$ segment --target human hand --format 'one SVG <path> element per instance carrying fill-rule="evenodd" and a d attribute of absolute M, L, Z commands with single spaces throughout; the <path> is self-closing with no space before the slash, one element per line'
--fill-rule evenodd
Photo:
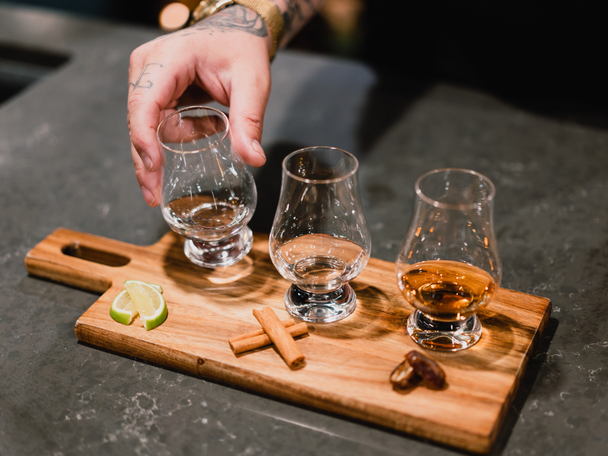
<path fill-rule="evenodd" d="M 254 12 L 236 4 L 186 29 L 164 36 L 140 46 L 131 55 L 129 78 L 128 115 L 132 154 L 136 176 L 147 204 L 155 207 L 161 202 L 160 175 L 161 154 L 156 137 L 156 128 L 161 120 L 179 105 L 193 104 L 192 95 L 196 95 L 198 103 L 214 100 L 230 108 L 231 143 L 246 163 L 253 166 L 262 166 L 265 162 L 265 156 L 260 143 L 262 134 L 264 114 L 270 91 L 269 51 L 272 45 L 272 39 L 263 20 Z"/>

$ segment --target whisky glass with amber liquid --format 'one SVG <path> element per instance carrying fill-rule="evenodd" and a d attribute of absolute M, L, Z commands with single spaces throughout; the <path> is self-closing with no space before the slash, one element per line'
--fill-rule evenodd
<path fill-rule="evenodd" d="M 407 330 L 415 342 L 424 347 L 437 350 L 456 351 L 470 347 L 479 341 L 482 335 L 482 326 L 476 313 L 490 302 L 499 288 L 502 273 L 493 226 L 493 203 L 495 188 L 490 179 L 472 170 L 448 168 L 430 171 L 418 178 L 415 184 L 415 196 L 413 216 L 396 264 L 398 286 L 405 299 L 414 309 L 407 322 Z"/>
<path fill-rule="evenodd" d="M 173 231 L 185 237 L 184 252 L 194 264 L 209 268 L 229 266 L 239 261 L 250 251 L 253 241 L 252 231 L 247 225 L 255 210 L 257 193 L 253 177 L 240 157 L 231 147 L 229 137 L 229 122 L 227 116 L 219 110 L 203 106 L 193 106 L 175 111 L 167 116 L 158 126 L 157 136 L 163 152 L 162 171 L 162 215 Z"/>
<path fill-rule="evenodd" d="M 355 156 L 345 151 L 330 147 L 310 147 L 293 152 L 284 159 L 282 166 L 282 184 L 280 196 L 270 236 L 269 245 L 271 260 L 281 275 L 292 283 L 284 298 L 287 311 L 296 318 L 313 323 L 328 323 L 341 320 L 352 314 L 356 307 L 356 293 L 348 283 L 359 275 L 368 262 L 371 249 L 371 237 L 362 209 L 357 180 L 358 162 Z"/>

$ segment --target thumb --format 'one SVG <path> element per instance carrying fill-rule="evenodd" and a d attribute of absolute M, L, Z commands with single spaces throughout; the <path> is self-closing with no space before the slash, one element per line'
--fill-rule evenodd
<path fill-rule="evenodd" d="M 248 78 L 233 82 L 230 103 L 230 120 L 232 145 L 247 164 L 256 167 L 262 166 L 267 160 L 260 144 L 262 135 L 264 115 L 270 91 L 270 74 L 260 79 Z"/>

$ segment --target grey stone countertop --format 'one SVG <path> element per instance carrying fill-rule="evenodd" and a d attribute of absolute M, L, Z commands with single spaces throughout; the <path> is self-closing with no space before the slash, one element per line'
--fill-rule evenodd
<path fill-rule="evenodd" d="M 140 245 L 155 243 L 168 229 L 158 209 L 147 208 L 134 177 L 126 119 L 127 74 L 130 51 L 157 35 L 155 31 L 0 5 L 0 46 L 68 57 L 65 63 L 0 106 L 0 395 L 0 455 L 136 454 L 141 455 L 446 455 L 460 452 L 404 435 L 287 404 L 78 343 L 73 325 L 98 296 L 28 275 L 23 264 L 26 253 L 55 229 L 64 227 Z M 278 198 L 281 159 L 288 152 L 307 145 L 332 145 L 354 152 L 361 162 L 360 183 L 365 212 L 373 234 L 373 256 L 393 262 L 411 217 L 414 178 L 430 169 L 449 166 L 472 168 L 491 177 L 497 188 L 495 223 L 504 271 L 503 287 L 550 298 L 554 306 L 550 322 L 515 398 L 492 454 L 508 455 L 604 455 L 608 447 L 608 259 L 608 125 L 606 113 L 524 100 L 516 101 L 471 88 L 383 75 L 357 63 L 283 51 L 273 64 L 273 91 L 267 111 L 263 143 L 269 163 L 255 172 L 260 199 L 251 227 L 268 232 Z"/>

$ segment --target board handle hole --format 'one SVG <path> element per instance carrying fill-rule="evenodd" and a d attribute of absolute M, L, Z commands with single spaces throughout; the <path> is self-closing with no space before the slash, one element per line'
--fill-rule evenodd
<path fill-rule="evenodd" d="M 130 261 L 130 258 L 121 255 L 100 250 L 82 245 L 80 243 L 76 242 L 63 247 L 61 252 L 66 255 L 86 260 L 92 262 L 112 267 L 118 267 L 127 265 Z"/>

